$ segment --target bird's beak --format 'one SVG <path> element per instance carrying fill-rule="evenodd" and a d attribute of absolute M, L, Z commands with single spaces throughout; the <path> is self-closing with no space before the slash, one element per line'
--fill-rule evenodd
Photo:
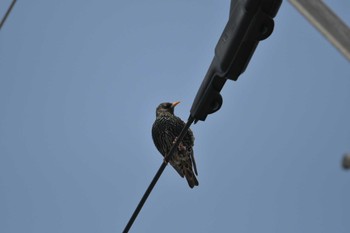
<path fill-rule="evenodd" d="M 173 108 L 181 102 L 179 101 L 175 101 L 177 102 L 173 102 L 171 106 Z"/>

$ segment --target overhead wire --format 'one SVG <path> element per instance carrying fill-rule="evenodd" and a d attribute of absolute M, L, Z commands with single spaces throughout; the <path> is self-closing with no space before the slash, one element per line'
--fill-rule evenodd
<path fill-rule="evenodd" d="M 2 19 L 0 23 L 0 31 L 1 29 L 10 13 L 12 9 L 16 2 L 16 0 L 13 0 L 10 5 Z"/>

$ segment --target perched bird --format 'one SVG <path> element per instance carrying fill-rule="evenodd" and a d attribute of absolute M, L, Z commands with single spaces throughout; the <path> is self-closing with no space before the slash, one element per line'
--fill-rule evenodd
<path fill-rule="evenodd" d="M 156 119 L 153 125 L 152 130 L 152 137 L 155 145 L 159 152 L 165 157 L 170 150 L 176 139 L 179 135 L 185 124 L 180 118 L 174 115 L 174 107 L 181 102 L 174 102 L 172 103 L 162 103 L 157 107 L 156 112 Z M 196 165 L 194 158 L 193 148 L 194 142 L 194 137 L 192 131 L 189 129 L 182 141 L 176 149 L 173 155 L 169 161 L 170 163 L 179 174 L 181 177 L 185 177 L 190 187 L 198 186 L 198 181 L 195 175 L 198 175 Z"/>

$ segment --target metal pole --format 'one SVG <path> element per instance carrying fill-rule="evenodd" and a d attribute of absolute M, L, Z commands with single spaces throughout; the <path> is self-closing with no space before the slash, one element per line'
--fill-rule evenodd
<path fill-rule="evenodd" d="M 309 22 L 320 32 L 328 39 L 330 43 L 334 45 L 350 62 L 350 30 L 348 26 L 324 3 L 320 0 L 288 0 Z"/>

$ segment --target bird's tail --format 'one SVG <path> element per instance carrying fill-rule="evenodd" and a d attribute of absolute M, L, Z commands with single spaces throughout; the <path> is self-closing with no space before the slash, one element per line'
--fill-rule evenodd
<path fill-rule="evenodd" d="M 184 175 L 187 181 L 189 186 L 191 187 L 189 188 L 193 188 L 194 186 L 198 186 L 199 184 L 198 180 L 197 179 L 193 172 L 192 167 L 184 166 Z"/>

